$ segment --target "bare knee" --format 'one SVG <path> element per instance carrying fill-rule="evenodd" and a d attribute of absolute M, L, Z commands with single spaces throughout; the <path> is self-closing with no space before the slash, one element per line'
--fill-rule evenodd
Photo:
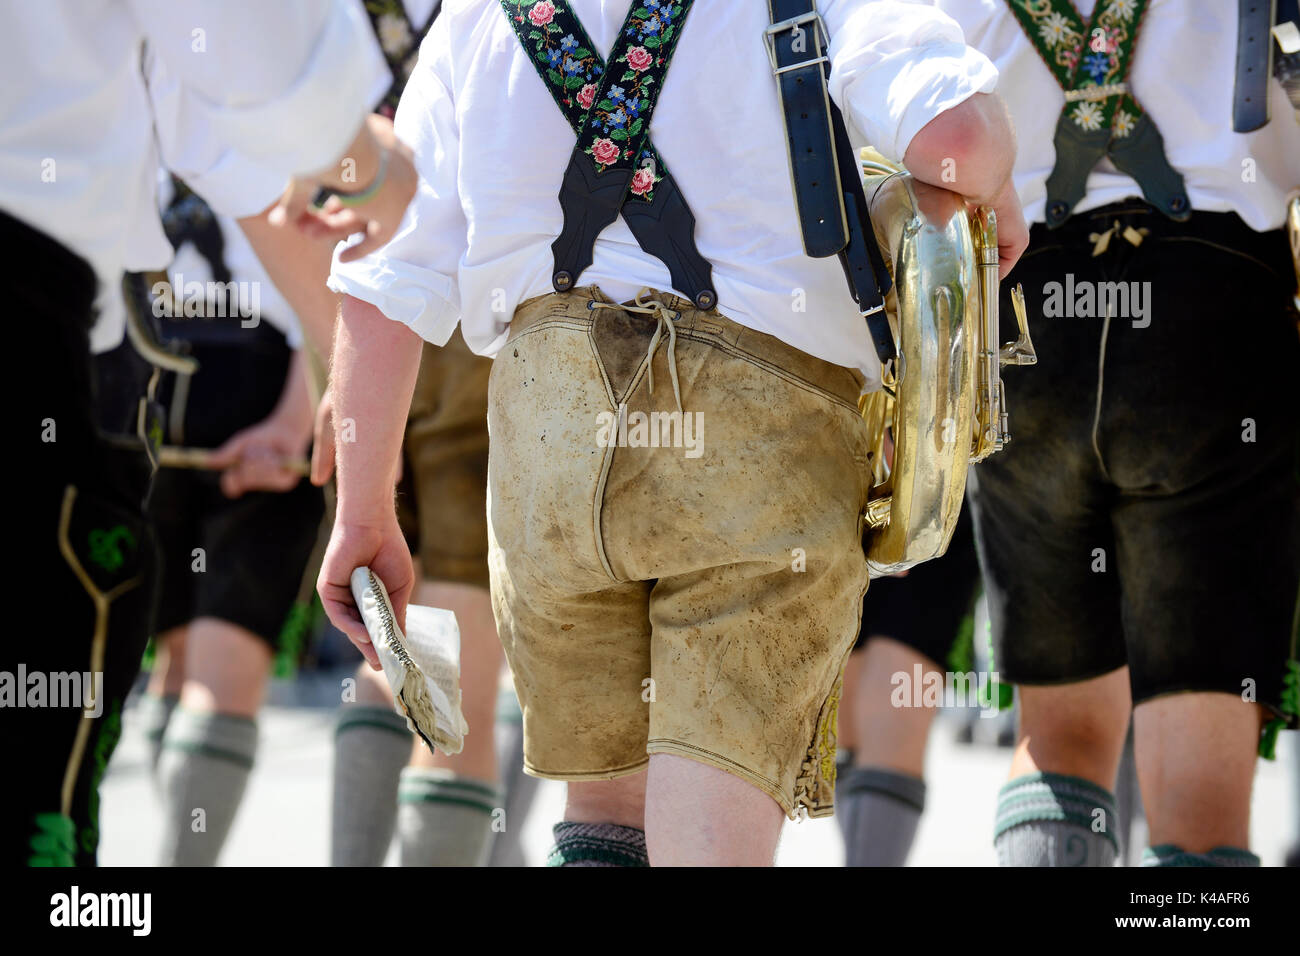
<path fill-rule="evenodd" d="M 564 820 L 568 822 L 595 823 L 609 823 L 640 829 L 645 829 L 647 772 L 643 771 L 609 780 L 568 782 Z"/>
<path fill-rule="evenodd" d="M 933 707 L 898 707 L 893 705 L 898 674 L 905 674 L 910 682 L 919 666 L 922 674 L 941 673 L 941 669 L 932 661 L 909 646 L 887 637 L 872 637 L 861 651 L 852 655 L 860 660 L 852 675 L 852 686 L 847 670 L 844 697 L 841 706 L 841 718 L 849 727 L 856 766 L 884 767 L 918 777 L 923 776 L 924 754 L 935 712 Z"/>
<path fill-rule="evenodd" d="M 1151 844 L 1173 844 L 1195 854 L 1222 846 L 1246 848 L 1248 844 L 1250 799 L 1263 709 L 1256 704 L 1243 702 L 1238 696 L 1224 693 L 1184 693 L 1147 700 L 1137 707 L 1134 714 L 1135 748 L 1140 785 L 1148 818 Z"/>
<path fill-rule="evenodd" d="M 190 624 L 186 638 L 185 679 L 180 703 L 188 709 L 252 717 L 260 707 L 265 694 L 272 657 L 269 645 L 251 632 L 230 622 L 213 618 L 200 618 Z"/>
<path fill-rule="evenodd" d="M 741 778 L 716 767 L 676 755 L 653 754 L 651 760 L 647 787 L 646 839 L 652 866 L 772 866 L 785 814 L 771 796 Z"/>
<path fill-rule="evenodd" d="M 1127 668 L 1100 677 L 1068 685 L 1020 688 L 1020 736 L 1012 768 L 1012 777 L 1038 771 L 1081 777 L 1107 789 L 1113 789 L 1130 717 L 1130 700 Z"/>

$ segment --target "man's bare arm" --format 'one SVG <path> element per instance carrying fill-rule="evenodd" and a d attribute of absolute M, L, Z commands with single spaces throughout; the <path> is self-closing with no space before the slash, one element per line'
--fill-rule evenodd
<path fill-rule="evenodd" d="M 238 220 L 239 224 L 276 287 L 290 304 L 300 321 L 305 341 L 321 365 L 328 361 L 332 349 L 334 328 L 339 306 L 339 296 L 327 288 L 326 283 L 330 270 L 334 240 L 312 238 L 297 230 L 284 229 L 272 225 L 267 221 L 274 204 L 260 214 Z"/>
<path fill-rule="evenodd" d="M 400 625 L 403 621 L 414 581 L 409 551 L 397 523 L 393 498 L 398 459 L 421 356 L 421 339 L 405 325 L 389 320 L 372 305 L 345 295 L 335 336 L 331 383 L 336 439 L 338 501 L 334 527 L 318 581 L 318 590 L 330 619 L 352 639 L 375 668 L 379 665 L 351 596 L 350 579 L 354 568 L 368 565 L 386 586 Z"/>

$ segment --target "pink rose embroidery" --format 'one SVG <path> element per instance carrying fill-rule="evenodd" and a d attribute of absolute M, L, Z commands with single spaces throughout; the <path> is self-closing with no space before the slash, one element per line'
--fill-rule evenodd
<path fill-rule="evenodd" d="M 609 139 L 598 139 L 593 143 L 592 152 L 594 157 L 598 164 L 609 165 L 617 161 L 620 154 L 620 148 Z"/>
<path fill-rule="evenodd" d="M 632 193 L 636 195 L 643 195 L 650 191 L 654 184 L 655 180 L 654 173 L 649 168 L 643 167 L 636 172 L 632 180 L 630 188 Z"/>
<path fill-rule="evenodd" d="M 528 14 L 529 18 L 534 26 L 540 27 L 545 26 L 552 21 L 555 13 L 555 7 L 551 0 L 539 0 L 530 10 Z"/>
<path fill-rule="evenodd" d="M 577 99 L 584 110 L 591 108 L 596 91 L 596 86 L 593 84 L 586 84 L 581 88 L 577 94 Z"/>
<path fill-rule="evenodd" d="M 631 47 L 627 54 L 627 61 L 630 68 L 636 71 L 644 71 L 652 65 L 653 61 L 653 56 L 643 47 Z"/>

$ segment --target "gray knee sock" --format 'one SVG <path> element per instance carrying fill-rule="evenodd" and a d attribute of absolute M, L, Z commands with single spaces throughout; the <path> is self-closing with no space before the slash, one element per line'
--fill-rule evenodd
<path fill-rule="evenodd" d="M 1080 778 L 1049 773 L 1033 773 L 1016 778 L 1003 787 L 999 796 L 994 840 L 1000 866 L 1113 866 L 1117 853 L 1115 800 L 1112 794 L 1091 782 Z"/>
<path fill-rule="evenodd" d="M 331 866 L 382 866 L 393 837 L 396 816 L 399 775 L 411 756 L 412 736 L 404 718 L 389 708 L 347 704 L 341 708 L 336 726 L 333 777 L 333 798 L 331 822 Z"/>
<path fill-rule="evenodd" d="M 138 705 L 138 721 L 142 729 L 149 748 L 150 770 L 156 786 L 160 784 L 158 777 L 158 767 L 165 731 L 179 700 L 179 695 L 156 695 L 148 693 L 141 696 Z"/>
<path fill-rule="evenodd" d="M 562 822 L 553 826 L 555 844 L 547 860 L 547 867 L 649 867 L 644 830 L 612 824 Z"/>
<path fill-rule="evenodd" d="M 402 866 L 480 866 L 486 863 L 494 811 L 501 807 L 501 795 L 494 785 L 460 776 L 449 770 L 411 767 L 402 770 L 398 798 L 398 831 Z"/>
<path fill-rule="evenodd" d="M 903 867 L 910 851 L 924 806 L 926 786 L 920 778 L 881 768 L 847 768 L 838 775 L 835 799 L 835 817 L 839 822 L 845 845 L 845 865 L 852 867 Z"/>
<path fill-rule="evenodd" d="M 496 738 L 500 779 L 505 801 L 503 827 L 493 834 L 488 865 L 494 867 L 521 867 L 526 864 L 520 836 L 539 783 L 539 779 L 523 773 L 523 739 L 522 716 L 513 692 L 508 690 L 502 693 L 497 712 Z"/>
<path fill-rule="evenodd" d="M 1190 853 L 1177 846 L 1166 844 L 1151 847 L 1145 850 L 1141 862 L 1142 867 L 1257 867 L 1261 865 L 1260 858 L 1246 850 L 1230 847 L 1217 847 L 1205 853 Z"/>
<path fill-rule="evenodd" d="M 191 711 L 178 707 L 167 727 L 158 769 L 166 805 L 162 866 L 214 866 L 227 837 L 252 768 L 257 739 L 257 721 L 245 717 Z"/>

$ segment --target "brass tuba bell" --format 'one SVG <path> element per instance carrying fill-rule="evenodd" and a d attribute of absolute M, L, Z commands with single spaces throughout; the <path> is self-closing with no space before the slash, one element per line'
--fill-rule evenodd
<path fill-rule="evenodd" d="M 883 389 L 864 395 L 859 404 L 872 436 L 870 465 L 872 483 L 865 519 L 868 528 L 867 557 L 872 578 L 901 571 L 945 553 L 960 513 L 968 467 L 1002 448 L 1009 438 L 1001 365 L 1034 365 L 1036 356 L 1029 334 L 1023 291 L 1018 285 L 1011 295 L 1019 329 L 1017 342 L 999 347 L 997 234 L 994 212 L 983 206 L 971 213 L 961 195 L 914 181 L 909 173 L 870 150 L 862 151 L 865 190 L 876 235 L 895 282 L 886 302 L 898 355 L 882 372 Z M 892 467 L 886 451 L 892 437 Z"/>

